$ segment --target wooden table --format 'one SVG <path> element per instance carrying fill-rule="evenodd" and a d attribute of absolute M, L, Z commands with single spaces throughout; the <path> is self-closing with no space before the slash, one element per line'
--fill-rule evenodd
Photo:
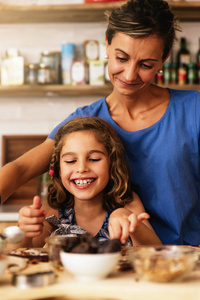
<path fill-rule="evenodd" d="M 56 271 L 57 277 L 55 283 L 51 285 L 42 287 L 36 287 L 24 290 L 19 289 L 11 284 L 12 276 L 7 270 L 4 275 L 0 280 L 0 299 L 3 300 L 80 300 L 138 300 L 144 299 L 153 300 L 200 300 L 200 270 L 194 270 L 186 281 L 177 283 L 163 283 L 165 284 L 141 281 L 137 281 L 135 273 L 131 271 L 123 272 L 116 271 L 107 278 L 99 281 L 91 282 L 82 282 L 76 281 L 67 271 L 63 271 Z M 41 263 L 34 265 L 30 263 L 24 272 L 31 272 L 52 270 L 52 266 L 48 263 Z"/>

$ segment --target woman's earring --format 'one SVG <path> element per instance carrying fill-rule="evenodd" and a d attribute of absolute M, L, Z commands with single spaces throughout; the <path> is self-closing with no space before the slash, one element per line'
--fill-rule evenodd
<path fill-rule="evenodd" d="M 161 75 L 162 73 L 163 75 L 163 71 L 164 70 L 160 69 L 156 72 Z"/>
<path fill-rule="evenodd" d="M 106 59 L 110 58 L 109 57 L 106 53 L 105 58 Z"/>

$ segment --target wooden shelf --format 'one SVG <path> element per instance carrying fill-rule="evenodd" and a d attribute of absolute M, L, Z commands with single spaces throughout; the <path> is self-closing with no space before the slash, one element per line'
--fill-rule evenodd
<path fill-rule="evenodd" d="M 176 15 L 179 20 L 183 21 L 192 22 L 196 21 L 200 21 L 200 1 L 172 1 L 168 1 L 171 7 L 174 14 Z"/>
<path fill-rule="evenodd" d="M 8 5 L 0 4 L 0 24 L 9 23 L 46 23 L 50 22 L 54 23 L 75 22 L 94 22 L 105 21 L 104 13 L 106 9 L 112 8 L 114 6 L 112 5 L 119 6 L 125 1 L 120 1 L 113 4 L 113 2 L 107 3 L 82 4 L 60 5 L 36 5 L 20 6 Z"/>
<path fill-rule="evenodd" d="M 3 97 L 15 97 L 13 98 L 20 97 L 55 97 L 66 97 L 71 96 L 69 97 L 76 96 L 105 96 L 109 94 L 112 90 L 112 86 L 111 84 L 107 84 L 107 85 L 100 86 L 82 85 L 77 86 L 55 85 L 31 85 L 9 86 L 0 86 L 0 96 Z"/>
<path fill-rule="evenodd" d="M 11 23 L 46 23 L 51 22 L 55 23 L 72 22 L 98 22 L 105 21 L 105 17 L 104 14 L 105 10 L 110 9 L 114 6 L 118 6 L 122 5 L 126 1 L 121 1 L 119 2 L 95 3 L 88 4 L 54 5 L 27 5 L 25 6 L 0 4 L 0 24 Z M 200 21 L 200 1 L 169 1 L 173 11 L 179 20 L 186 21 Z"/>
<path fill-rule="evenodd" d="M 112 84 L 106 84 L 108 85 L 98 86 L 83 85 L 77 86 L 53 85 L 33 85 L 11 86 L 0 86 L 0 97 L 9 98 L 14 97 L 12 98 L 21 97 L 50 97 L 54 98 L 59 97 L 69 97 L 100 96 L 105 96 L 109 95 L 112 91 Z M 175 89 L 192 89 L 200 91 L 200 84 L 192 85 L 187 84 L 183 86 L 177 85 L 169 85 L 170 88 Z M 167 87 L 166 85 L 162 85 L 163 87 Z"/>

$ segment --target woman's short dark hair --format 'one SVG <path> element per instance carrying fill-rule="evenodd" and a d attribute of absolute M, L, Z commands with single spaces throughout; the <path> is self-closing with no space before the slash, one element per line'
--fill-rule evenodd
<path fill-rule="evenodd" d="M 111 44 L 112 39 L 116 33 L 120 32 L 133 37 L 137 38 L 146 37 L 152 35 L 156 35 L 163 40 L 164 44 L 164 49 L 162 59 L 165 59 L 169 53 L 173 45 L 175 38 L 175 31 L 180 30 L 177 24 L 177 22 L 171 10 L 169 5 L 167 1 L 161 0 L 130 0 L 120 7 L 116 7 L 111 11 L 106 11 L 105 13 L 108 22 L 108 26 L 106 32 L 106 37 L 108 41 L 108 44 Z"/>

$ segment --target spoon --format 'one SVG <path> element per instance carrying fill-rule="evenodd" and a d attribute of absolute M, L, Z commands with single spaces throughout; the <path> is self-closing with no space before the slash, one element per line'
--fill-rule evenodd
<path fill-rule="evenodd" d="M 20 242 L 24 239 L 25 235 L 23 231 L 17 226 L 11 226 L 6 228 L 5 228 L 2 234 L 0 234 L 0 237 L 7 242 L 13 244 L 19 243 Z"/>

